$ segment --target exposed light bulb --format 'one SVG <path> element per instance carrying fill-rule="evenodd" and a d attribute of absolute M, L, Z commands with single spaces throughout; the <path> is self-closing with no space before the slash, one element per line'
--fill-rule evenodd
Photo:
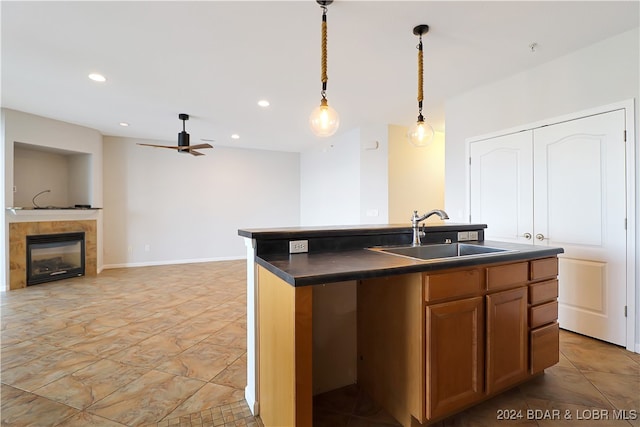
<path fill-rule="evenodd" d="M 102 75 L 97 73 L 93 73 L 88 75 L 88 78 L 96 82 L 106 82 L 106 77 L 105 77 Z"/>
<path fill-rule="evenodd" d="M 327 100 L 323 98 L 319 107 L 313 110 L 310 116 L 309 121 L 312 130 L 315 135 L 321 137 L 327 137 L 333 135 L 337 130 L 339 126 L 339 115 L 334 109 L 328 106 Z"/>
<path fill-rule="evenodd" d="M 409 131 L 408 136 L 409 140 L 411 144 L 417 147 L 423 147 L 428 145 L 432 141 L 434 136 L 434 132 L 433 128 L 423 120 L 418 120 L 417 124 Z"/>

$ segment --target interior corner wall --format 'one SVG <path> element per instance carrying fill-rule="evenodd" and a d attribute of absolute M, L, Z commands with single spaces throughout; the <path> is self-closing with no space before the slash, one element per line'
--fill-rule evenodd
<path fill-rule="evenodd" d="M 333 137 L 323 140 L 300 154 L 300 204 L 301 226 L 351 225 L 360 223 L 360 129 L 354 129 Z"/>
<path fill-rule="evenodd" d="M 388 137 L 388 125 L 370 125 L 360 127 L 360 224 L 389 224 L 388 173 L 388 152 L 389 148 Z"/>
<path fill-rule="evenodd" d="M 408 141 L 406 136 L 408 130 L 405 126 L 391 125 L 389 129 L 389 191 L 389 223 L 410 224 L 412 212 L 416 210 L 420 213 L 425 213 L 431 209 L 444 209 L 445 143 L 445 135 L 437 131 L 431 144 L 425 147 L 414 147 Z M 428 221 L 436 221 L 438 217 L 433 217 Z"/>
<path fill-rule="evenodd" d="M 138 142 L 162 144 L 164 142 L 114 137 L 104 137 L 104 185 L 105 195 L 104 226 L 105 230 L 104 253 L 106 267 L 153 265 L 246 258 L 245 241 L 236 234 L 239 228 L 256 228 L 298 226 L 300 219 L 300 178 L 298 153 L 243 149 L 218 146 L 203 156 L 196 157 L 168 150 L 139 146 Z"/>

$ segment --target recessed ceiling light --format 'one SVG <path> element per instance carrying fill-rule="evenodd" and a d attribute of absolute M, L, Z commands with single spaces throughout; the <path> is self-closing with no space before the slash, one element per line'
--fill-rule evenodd
<path fill-rule="evenodd" d="M 231 138 L 236 140 L 240 138 L 241 137 L 237 134 L 233 134 L 232 133 Z"/>
<path fill-rule="evenodd" d="M 91 80 L 98 82 L 104 82 L 106 81 L 106 77 L 100 74 L 96 73 L 93 73 L 88 76 Z"/>
<path fill-rule="evenodd" d="M 119 125 L 123 127 L 128 127 L 129 125 L 129 123 L 124 122 L 120 122 Z"/>
<path fill-rule="evenodd" d="M 270 104 L 268 100 L 263 99 L 258 101 L 258 105 L 262 107 L 268 107 Z"/>

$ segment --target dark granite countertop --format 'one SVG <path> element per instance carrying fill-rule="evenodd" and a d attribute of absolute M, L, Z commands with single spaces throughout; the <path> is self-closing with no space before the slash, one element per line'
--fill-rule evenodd
<path fill-rule="evenodd" d="M 516 244 L 503 242 L 485 241 L 468 243 L 482 245 L 505 249 L 510 252 L 484 254 L 479 257 L 462 258 L 458 257 L 434 260 L 418 260 L 363 248 L 354 250 L 295 254 L 269 254 L 256 257 L 256 262 L 293 286 L 303 286 L 411 273 L 431 271 L 461 267 L 469 267 L 485 264 L 508 262 L 554 256 L 565 251 L 561 248 Z"/>
<path fill-rule="evenodd" d="M 261 229 L 242 229 L 238 230 L 238 235 L 244 237 L 263 240 L 294 238 L 327 237 L 337 236 L 344 237 L 356 235 L 372 235 L 412 233 L 412 228 L 410 224 L 385 224 L 381 225 L 359 225 L 337 226 L 293 227 L 288 227 Z M 487 224 L 464 224 L 446 223 L 423 223 L 420 228 L 428 233 L 430 232 L 461 231 L 471 229 L 482 229 L 487 228 Z"/>

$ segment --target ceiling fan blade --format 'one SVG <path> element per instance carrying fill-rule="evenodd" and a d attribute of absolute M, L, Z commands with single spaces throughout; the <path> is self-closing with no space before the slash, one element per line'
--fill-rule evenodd
<path fill-rule="evenodd" d="M 194 150 L 188 150 L 189 153 L 195 156 L 201 156 L 205 154 L 203 153 L 201 153 Z"/>
<path fill-rule="evenodd" d="M 207 143 L 203 143 L 205 144 L 200 144 L 194 145 L 187 147 L 190 149 L 200 149 L 209 148 L 213 148 L 213 146 Z"/>
<path fill-rule="evenodd" d="M 183 148 L 185 147 L 173 146 L 169 146 L 152 144 L 138 143 L 137 144 L 137 145 L 154 147 L 161 148 L 178 149 Z"/>

